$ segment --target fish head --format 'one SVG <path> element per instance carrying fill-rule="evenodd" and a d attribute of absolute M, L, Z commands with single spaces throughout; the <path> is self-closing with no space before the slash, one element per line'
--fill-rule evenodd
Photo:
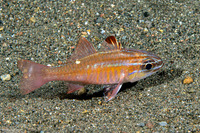
<path fill-rule="evenodd" d="M 137 81 L 141 79 L 143 79 L 155 73 L 160 69 L 163 67 L 163 62 L 161 58 L 149 52 L 140 50 L 130 49 L 125 51 L 130 54 L 130 62 L 128 64 L 129 68 L 128 71 L 128 75 L 126 79 L 127 82 L 133 82 Z"/>

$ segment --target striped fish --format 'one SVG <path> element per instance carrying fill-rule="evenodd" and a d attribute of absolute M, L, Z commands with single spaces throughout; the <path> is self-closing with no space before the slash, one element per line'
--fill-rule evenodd
<path fill-rule="evenodd" d="M 106 100 L 108 101 L 114 98 L 119 91 L 123 83 L 128 82 L 134 82 L 147 77 L 158 71 L 163 65 L 161 58 L 148 52 L 139 50 L 131 49 L 126 49 L 122 48 L 120 42 L 118 42 L 114 36 L 109 36 L 102 42 L 101 49 L 97 52 L 91 43 L 83 37 L 81 37 L 77 45 L 76 49 L 69 60 L 65 65 L 58 67 L 51 67 L 43 65 L 27 60 L 18 60 L 18 67 L 23 73 L 23 77 L 22 77 L 19 85 L 20 89 L 23 94 L 27 94 L 37 89 L 46 83 L 50 81 L 68 81 L 68 93 L 71 93 L 83 88 L 86 84 L 109 84 L 109 87 L 105 89 Z"/>

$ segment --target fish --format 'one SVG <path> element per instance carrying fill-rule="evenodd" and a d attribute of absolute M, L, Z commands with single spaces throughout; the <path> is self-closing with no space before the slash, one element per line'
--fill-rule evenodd
<path fill-rule="evenodd" d="M 109 36 L 102 42 L 101 47 L 97 52 L 93 45 L 85 38 L 81 36 L 79 40 L 75 50 L 68 61 L 63 65 L 55 67 L 42 65 L 31 61 L 22 59 L 18 61 L 17 65 L 20 71 L 22 71 L 23 75 L 19 84 L 19 87 L 22 94 L 27 94 L 39 88 L 48 82 L 53 81 L 66 81 L 68 88 L 67 94 L 72 93 L 85 87 L 84 86 L 89 84 L 102 85 L 108 85 L 104 92 L 106 101 L 109 101 L 115 97 L 121 88 L 123 83 L 130 82 L 135 82 L 139 80 L 143 79 L 155 73 L 163 67 L 163 62 L 161 58 L 151 53 L 146 51 L 129 48 L 123 48 L 120 42 L 116 40 L 115 36 Z"/>

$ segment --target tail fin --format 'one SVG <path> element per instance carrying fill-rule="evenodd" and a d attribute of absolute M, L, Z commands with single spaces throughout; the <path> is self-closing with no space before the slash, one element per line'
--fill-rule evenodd
<path fill-rule="evenodd" d="M 33 62 L 28 60 L 21 60 L 19 61 L 18 62 L 18 67 L 23 73 L 23 77 L 21 79 L 19 86 L 22 94 L 27 94 L 37 89 L 49 81 L 45 80 L 45 76 L 46 74 L 42 71 L 44 67 L 45 68 L 49 66 L 47 66 L 36 63 Z"/>

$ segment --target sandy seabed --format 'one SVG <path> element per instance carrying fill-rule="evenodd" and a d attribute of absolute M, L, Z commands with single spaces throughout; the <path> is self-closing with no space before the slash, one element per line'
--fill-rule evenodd
<path fill-rule="evenodd" d="M 200 132 L 200 68 L 200 13 L 199 6 L 200 2 L 197 0 L 192 1 L 176 0 L 168 2 L 152 1 L 100 1 L 88 2 L 75 0 L 69 1 L 48 1 L 44 2 L 34 1 L 14 1 L 9 2 L 1 1 L 0 12 L 0 44 L 1 48 L 0 55 L 0 76 L 8 74 L 11 78 L 5 81 L 0 80 L 0 132 L 7 132 L 92 132 L 135 132 L 139 133 L 144 132 Z M 102 41 L 109 35 L 115 35 L 125 48 L 132 48 L 151 51 L 161 57 L 164 62 L 164 67 L 157 73 L 145 79 L 133 84 L 124 84 L 122 89 L 115 98 L 109 102 L 104 102 L 103 91 L 103 86 L 86 86 L 87 93 L 82 95 L 74 94 L 66 95 L 67 88 L 64 82 L 60 81 L 48 83 L 32 93 L 25 95 L 21 95 L 18 86 L 22 74 L 17 67 L 17 61 L 21 59 L 28 59 L 42 64 L 56 66 L 63 62 L 70 56 L 82 34 L 98 49 Z M 187 82 L 183 82 L 188 76 L 191 80 Z"/>

